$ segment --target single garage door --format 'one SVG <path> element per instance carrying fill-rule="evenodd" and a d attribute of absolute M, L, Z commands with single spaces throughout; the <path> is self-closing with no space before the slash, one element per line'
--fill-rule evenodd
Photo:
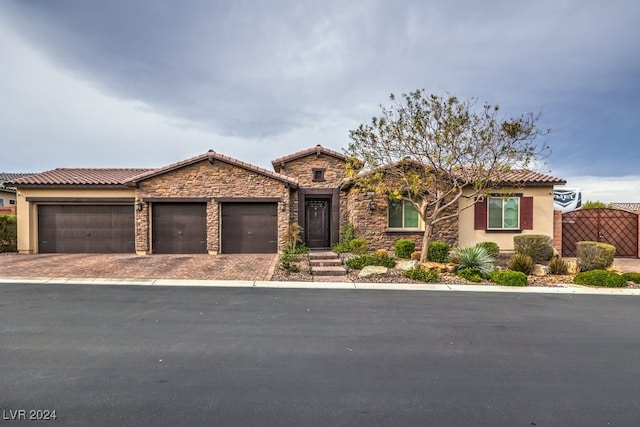
<path fill-rule="evenodd" d="M 152 203 L 152 252 L 160 254 L 186 254 L 207 253 L 206 203 L 188 203 Z"/>
<path fill-rule="evenodd" d="M 224 203 L 221 205 L 222 211 L 222 253 L 276 253 L 278 233 L 277 203 Z"/>
<path fill-rule="evenodd" d="M 133 205 L 38 205 L 38 252 L 43 253 L 131 253 L 135 252 L 135 230 L 134 209 Z"/>

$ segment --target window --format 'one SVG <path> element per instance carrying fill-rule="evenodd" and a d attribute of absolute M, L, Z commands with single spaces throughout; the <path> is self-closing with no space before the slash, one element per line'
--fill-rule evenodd
<path fill-rule="evenodd" d="M 519 197 L 490 197 L 488 201 L 488 229 L 520 229 L 519 219 L 520 217 L 519 210 Z"/>
<path fill-rule="evenodd" d="M 15 205 L 16 203 L 16 201 L 11 199 L 10 201 L 9 199 L 9 204 L 11 205 Z"/>
<path fill-rule="evenodd" d="M 418 229 L 419 225 L 419 217 L 418 212 L 414 205 L 407 201 L 399 200 L 390 200 L 388 208 L 388 228 L 407 229 Z"/>
<path fill-rule="evenodd" d="M 313 175 L 312 176 L 312 181 L 316 182 L 321 181 L 325 181 L 324 175 L 325 169 L 315 168 L 312 171 Z"/>

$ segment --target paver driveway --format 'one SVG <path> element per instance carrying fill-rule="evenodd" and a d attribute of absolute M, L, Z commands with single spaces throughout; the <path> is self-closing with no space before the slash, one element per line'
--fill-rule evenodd
<path fill-rule="evenodd" d="M 274 254 L 229 254 L 213 255 L 199 254 L 138 256 L 133 254 L 46 254 L 18 255 L 0 255 L 0 277 L 7 278 L 102 278 L 125 279 L 170 279 L 203 280 L 270 280 L 276 265 L 278 256 Z"/>

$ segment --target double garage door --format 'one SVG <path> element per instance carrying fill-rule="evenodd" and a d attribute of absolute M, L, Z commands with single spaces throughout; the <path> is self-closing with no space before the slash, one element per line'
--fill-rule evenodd
<path fill-rule="evenodd" d="M 134 206 L 127 205 L 40 205 L 38 209 L 39 215 L 38 225 L 39 253 L 135 253 L 135 223 Z M 277 253 L 277 203 L 221 203 L 221 249 L 223 253 Z M 153 203 L 151 219 L 152 253 L 176 254 L 199 253 L 207 253 L 207 228 L 206 203 Z"/>

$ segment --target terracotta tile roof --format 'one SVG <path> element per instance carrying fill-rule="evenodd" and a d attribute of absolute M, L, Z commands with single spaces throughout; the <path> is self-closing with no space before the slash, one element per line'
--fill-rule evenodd
<path fill-rule="evenodd" d="M 319 144 L 309 148 L 298 152 L 274 159 L 271 163 L 276 170 L 280 169 L 281 164 L 307 156 L 311 154 L 318 154 L 322 153 L 336 158 L 340 160 L 346 160 L 347 156 L 343 154 L 333 150 L 324 147 Z"/>
<path fill-rule="evenodd" d="M 4 189 L 15 190 L 15 187 L 14 187 L 10 185 L 5 185 L 5 181 L 6 182 L 31 175 L 33 174 L 31 173 L 16 173 L 4 172 L 0 172 L 0 189 Z"/>
<path fill-rule="evenodd" d="M 514 169 L 506 173 L 501 182 L 496 185 L 504 186 L 513 185 L 536 186 L 561 185 L 566 184 L 566 180 L 546 174 L 523 169 Z M 386 169 L 396 167 L 403 163 L 408 162 L 417 166 L 421 164 L 415 160 L 407 159 L 409 160 L 398 161 L 382 167 L 381 169 Z M 371 173 L 371 169 L 359 172 L 357 176 L 365 176 Z M 355 183 L 351 180 L 350 180 L 344 183 L 342 187 L 347 187 Z"/>
<path fill-rule="evenodd" d="M 123 185 L 123 181 L 152 169 L 134 168 L 58 168 L 56 169 L 8 181 L 8 184 L 17 186 L 46 185 Z"/>
<path fill-rule="evenodd" d="M 613 202 L 609 204 L 612 205 L 610 206 L 617 209 L 621 209 L 634 212 L 640 211 L 640 203 L 618 202 Z"/>
<path fill-rule="evenodd" d="M 210 149 L 208 152 L 191 158 L 156 169 L 151 170 L 135 176 L 131 177 L 124 182 L 126 184 L 133 184 L 180 168 L 206 160 L 212 162 L 217 160 L 269 177 L 276 179 L 296 187 L 298 186 L 298 181 L 295 179 L 239 160 L 216 152 Z"/>

